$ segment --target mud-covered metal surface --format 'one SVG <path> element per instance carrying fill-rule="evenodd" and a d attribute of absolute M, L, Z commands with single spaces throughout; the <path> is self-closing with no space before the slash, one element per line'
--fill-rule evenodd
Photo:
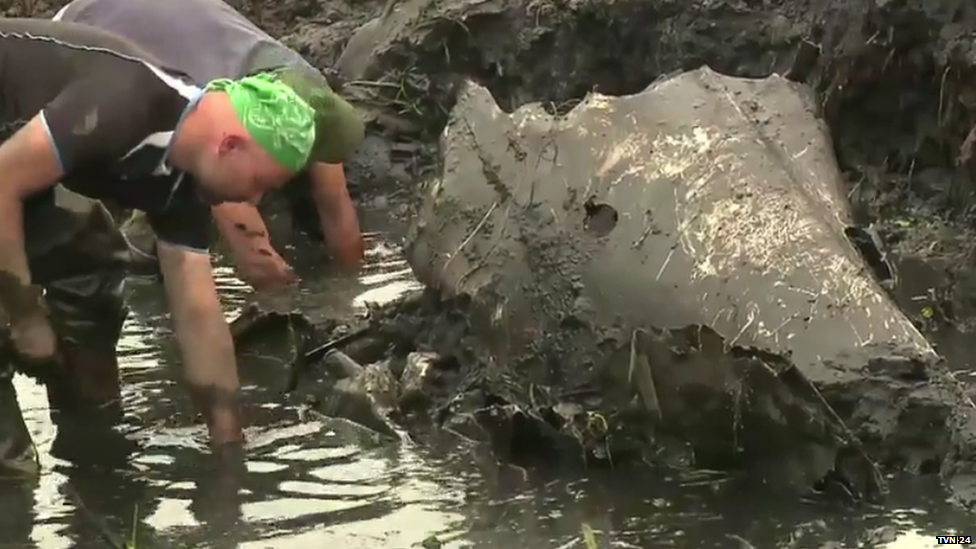
<path fill-rule="evenodd" d="M 587 451 L 605 460 L 655 456 L 669 437 L 690 445 L 686 458 L 699 467 L 758 469 L 772 484 L 807 489 L 836 474 L 856 496 L 880 496 L 885 485 L 876 468 L 941 471 L 951 478 L 971 455 L 973 405 L 928 343 L 879 284 L 844 232 L 851 222 L 842 183 L 823 124 L 813 115 L 812 93 L 777 76 L 756 80 L 731 78 L 705 68 L 661 79 L 639 94 L 616 98 L 592 94 L 561 118 L 546 113 L 540 105 L 526 105 L 508 116 L 485 89 L 471 83 L 463 88 L 442 138 L 444 177 L 431 183 L 409 240 L 408 257 L 420 281 L 450 297 L 467 296 L 466 318 L 487 357 L 475 369 L 502 405 L 478 402 L 487 408 L 513 406 L 582 443 Z M 471 402 L 453 403 L 451 413 L 478 413 Z"/>

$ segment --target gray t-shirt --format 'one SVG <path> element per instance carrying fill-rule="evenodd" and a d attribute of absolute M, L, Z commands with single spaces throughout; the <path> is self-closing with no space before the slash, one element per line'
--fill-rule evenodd
<path fill-rule="evenodd" d="M 57 13 L 53 19 L 84 23 L 112 32 L 130 40 L 152 54 L 166 66 L 181 70 L 200 84 L 219 78 L 238 78 L 264 70 L 290 67 L 321 78 L 321 74 L 297 53 L 283 45 L 263 31 L 229 5 L 220 0 L 74 0 Z M 179 29 L 178 36 L 174 36 L 174 29 Z"/>
<path fill-rule="evenodd" d="M 364 133 L 364 126 L 355 109 L 330 88 L 324 75 L 295 52 L 271 37 L 222 0 L 74 0 L 57 13 L 53 19 L 87 24 L 128 39 L 158 60 L 162 66 L 182 72 L 201 86 L 220 78 L 239 78 L 265 71 L 273 71 L 316 110 L 316 141 L 310 158 L 314 161 L 340 163 L 361 143 Z"/>

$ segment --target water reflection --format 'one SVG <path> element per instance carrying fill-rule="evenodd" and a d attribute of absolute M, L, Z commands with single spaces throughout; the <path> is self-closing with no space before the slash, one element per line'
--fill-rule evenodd
<path fill-rule="evenodd" d="M 48 549 L 123 547 L 135 523 L 139 548 L 182 547 L 319 549 L 323 547 L 407 549 L 435 534 L 445 548 L 507 549 L 580 547 L 580 525 L 585 522 L 597 532 L 604 547 L 741 547 L 740 538 L 760 547 L 935 547 L 934 535 L 947 533 L 952 525 L 971 524 L 971 518 L 946 507 L 930 478 L 897 484 L 888 508 L 854 510 L 772 499 L 714 474 L 669 478 L 662 473 L 590 472 L 585 478 L 551 472 L 530 472 L 498 464 L 475 448 L 458 447 L 457 441 L 425 441 L 425 445 L 383 442 L 351 423 L 319 417 L 282 401 L 267 381 L 269 362 L 245 355 L 240 368 L 248 388 L 249 450 L 246 471 L 239 477 L 218 475 L 206 452 L 204 428 L 188 413 L 189 405 L 168 367 L 175 359 L 159 285 L 151 281 L 138 281 L 131 286 L 134 310 L 119 346 L 123 361 L 125 421 L 118 433 L 130 446 L 91 441 L 88 450 L 100 457 L 101 467 L 81 466 L 51 456 L 54 435 L 43 389 L 25 378 L 16 382 L 29 426 L 41 453 L 46 472 L 36 485 L 10 484 L 0 486 L 0 547 L 33 547 Z M 370 266 L 360 278 L 310 277 L 300 287 L 303 309 L 325 317 L 359 311 L 366 301 L 384 301 L 414 283 L 396 248 L 374 236 L 370 244 Z M 235 316 L 251 294 L 227 269 L 217 271 L 229 318 Z M 127 459 L 110 459 L 114 453 L 132 452 Z"/>

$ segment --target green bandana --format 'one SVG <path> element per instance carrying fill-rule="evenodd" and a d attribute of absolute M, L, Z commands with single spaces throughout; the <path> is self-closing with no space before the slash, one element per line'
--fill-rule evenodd
<path fill-rule="evenodd" d="M 273 158 L 285 168 L 296 172 L 304 168 L 315 140 L 315 111 L 291 87 L 281 82 L 275 75 L 264 73 L 235 80 L 221 79 L 211 81 L 206 87 L 206 91 L 219 91 L 227 94 L 241 122 L 253 139 Z"/>
<path fill-rule="evenodd" d="M 364 138 L 364 124 L 355 108 L 333 91 L 324 76 L 317 71 L 312 72 L 299 67 L 285 67 L 273 71 L 283 83 L 287 84 L 316 111 L 316 139 L 309 160 L 314 162 L 337 163 L 344 163 L 354 150 L 359 147 Z"/>

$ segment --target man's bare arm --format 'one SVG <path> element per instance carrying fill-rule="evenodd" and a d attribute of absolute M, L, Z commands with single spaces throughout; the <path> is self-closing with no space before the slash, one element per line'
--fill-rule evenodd
<path fill-rule="evenodd" d="M 58 153 L 50 138 L 42 115 L 37 115 L 22 128 L 0 146 L 0 216 L 0 270 L 18 279 L 20 285 L 29 285 L 31 280 L 25 248 L 23 228 L 23 199 L 53 186 L 63 174 Z M 18 307 L 8 301 L 15 297 L 8 292 L 0 292 L 3 308 L 9 312 Z"/>
<path fill-rule="evenodd" d="M 249 253 L 257 253 L 252 250 L 264 249 L 268 250 L 272 249 L 266 224 L 255 206 L 247 203 L 239 203 L 227 202 L 212 207 L 212 212 L 217 228 L 236 256 L 244 256 Z"/>
<path fill-rule="evenodd" d="M 239 397 L 240 387 L 233 341 L 219 301 L 213 277 L 209 254 L 203 251 L 190 250 L 160 241 L 158 245 L 159 263 L 167 294 L 175 332 L 184 363 L 184 377 L 192 397 L 207 419 L 214 446 L 242 440 Z"/>
<path fill-rule="evenodd" d="M 265 223 L 256 207 L 252 204 L 228 202 L 211 207 L 211 212 L 219 231 L 230 248 L 239 276 L 259 291 L 294 282 L 295 277 L 289 266 L 273 247 Z"/>
<path fill-rule="evenodd" d="M 336 164 L 314 163 L 309 169 L 313 197 L 319 216 L 324 238 L 334 259 L 343 267 L 350 270 L 358 270 L 363 260 L 364 245 L 355 208 L 349 195 L 342 165 Z"/>

